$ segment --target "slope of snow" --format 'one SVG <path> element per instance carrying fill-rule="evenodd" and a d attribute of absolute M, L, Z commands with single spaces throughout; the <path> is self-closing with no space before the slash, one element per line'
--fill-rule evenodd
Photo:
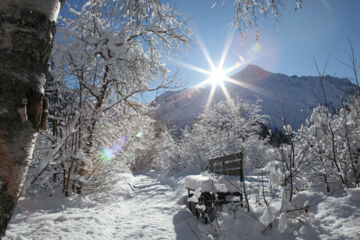
<path fill-rule="evenodd" d="M 340 197 L 329 197 L 323 202 L 319 203 L 316 209 L 313 210 L 317 212 L 316 218 L 318 222 L 314 229 L 319 235 L 320 239 L 360 239 L 360 227 L 359 223 L 360 219 L 360 188 L 356 189 L 349 189 L 347 195 Z"/>
<path fill-rule="evenodd" d="M 298 229 L 288 229 L 283 232 L 279 232 L 279 222 L 275 220 L 271 229 L 266 229 L 260 222 L 265 207 L 253 208 L 251 214 L 239 210 L 234 213 L 229 209 L 224 209 L 224 212 L 220 213 L 218 219 L 222 233 L 218 239 L 222 240 L 263 239 L 275 239 L 280 240 L 282 239 L 311 240 L 315 239 L 320 240 L 356 240 L 360 239 L 360 227 L 359 223 L 360 217 L 360 201 L 353 201 L 351 195 L 346 195 L 334 197 L 330 196 L 322 198 L 320 203 L 310 208 L 309 216 L 312 220 L 304 224 L 299 224 Z M 304 192 L 309 200 L 316 198 L 320 195 L 315 192 Z M 272 211 L 277 212 L 278 210 L 276 204 L 273 203 Z M 269 219 L 275 215 L 270 214 Z M 360 188 L 356 191 L 360 194 Z M 255 220 L 256 217 L 260 220 Z"/>
<path fill-rule="evenodd" d="M 19 203 L 4 239 L 9 240 L 34 239 L 38 240 L 47 239 L 97 239 L 101 240 L 110 239 L 157 239 L 180 240 L 219 239 L 223 240 L 262 239 L 276 240 L 287 239 L 311 239 L 326 240 L 331 239 L 356 240 L 360 239 L 360 189 L 351 189 L 337 196 L 324 197 L 324 195 L 314 192 L 305 192 L 298 197 L 300 202 L 319 197 L 322 201 L 309 210 L 314 216 L 311 222 L 295 230 L 294 235 L 287 231 L 279 233 L 276 221 L 272 229 L 267 229 L 263 234 L 264 228 L 259 219 L 263 212 L 264 206 L 252 207 L 252 214 L 248 214 L 243 208 L 235 211 L 230 207 L 225 206 L 215 222 L 209 225 L 204 224 L 194 218 L 186 207 L 186 191 L 185 187 L 186 177 L 174 177 L 171 181 L 167 178 L 158 178 L 154 172 L 140 175 L 122 174 L 122 179 L 109 194 L 107 198 L 98 199 L 96 202 L 84 197 L 70 200 L 60 196 L 47 197 L 41 196 L 31 199 L 22 199 Z M 252 182 L 255 178 L 248 177 L 247 181 Z M 202 178 L 192 176 L 196 181 Z M 274 203 L 273 211 L 278 211 Z"/>
<path fill-rule="evenodd" d="M 276 74 L 272 73 L 253 65 L 249 65 L 240 72 L 231 77 L 238 81 L 242 86 L 226 83 L 225 85 L 229 93 L 233 97 L 238 96 L 247 100 L 254 102 L 259 98 L 263 100 L 261 104 L 263 108 L 263 113 L 270 116 L 270 125 L 281 129 L 283 115 L 287 122 L 293 125 L 295 130 L 299 127 L 311 113 L 313 108 L 321 103 L 324 104 L 324 98 L 322 88 L 318 77 L 304 76 L 300 77 L 294 76 L 290 77 L 283 74 Z M 191 125 L 203 110 L 210 94 L 210 87 L 194 89 L 196 88 L 185 89 L 177 92 L 166 93 L 155 99 L 154 104 L 160 105 L 155 114 L 155 118 L 161 122 L 176 129 L 182 129 L 187 125 Z M 325 76 L 324 86 L 326 93 L 326 97 L 327 103 L 336 106 L 340 106 L 340 98 L 346 97 L 347 93 L 355 88 L 347 79 L 341 79 L 329 76 Z M 213 103 L 225 99 L 221 89 L 217 88 L 215 93 Z"/>
<path fill-rule="evenodd" d="M 202 235 L 197 228 L 197 223 L 180 199 L 185 192 L 185 188 L 179 188 L 181 190 L 180 197 L 178 191 L 167 184 L 160 183 L 160 181 L 147 175 L 140 175 L 133 177 L 125 174 L 122 182 L 115 186 L 109 199 L 100 199 L 100 203 L 92 201 L 86 198 L 80 198 L 71 201 L 60 196 L 54 197 L 40 197 L 29 200 L 21 200 L 8 228 L 5 239 L 30 239 L 38 240 L 47 239 L 70 239 L 74 240 L 81 239 L 182 239 L 198 239 L 194 234 Z"/>

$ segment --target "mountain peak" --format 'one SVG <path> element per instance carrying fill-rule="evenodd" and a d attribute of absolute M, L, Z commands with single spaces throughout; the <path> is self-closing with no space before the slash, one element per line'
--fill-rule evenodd
<path fill-rule="evenodd" d="M 257 83 L 255 82 L 261 81 L 268 78 L 272 73 L 258 66 L 251 64 L 249 64 L 239 72 L 232 76 L 232 78 L 243 81 L 247 82 L 251 81 L 253 83 Z"/>
<path fill-rule="evenodd" d="M 270 74 L 270 72 L 256 65 L 250 64 L 249 64 L 239 73 L 263 73 Z"/>

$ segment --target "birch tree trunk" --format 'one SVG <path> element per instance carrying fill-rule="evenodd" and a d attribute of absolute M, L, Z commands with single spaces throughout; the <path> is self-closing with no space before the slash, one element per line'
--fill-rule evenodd
<path fill-rule="evenodd" d="M 36 138 L 36 134 L 45 118 L 45 104 L 44 94 L 45 74 L 49 68 L 47 63 L 51 49 L 55 32 L 55 22 L 60 6 L 59 0 L 1 0 L 0 5 L 0 240 L 5 234 L 6 228 L 9 222 L 17 201 L 20 195 L 31 159 Z"/>

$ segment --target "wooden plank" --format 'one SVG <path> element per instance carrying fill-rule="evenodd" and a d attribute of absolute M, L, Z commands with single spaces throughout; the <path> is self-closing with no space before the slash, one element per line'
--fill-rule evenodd
<path fill-rule="evenodd" d="M 233 169 L 229 170 L 225 170 L 225 174 L 227 175 L 234 176 L 240 176 L 242 172 L 241 169 Z"/>
<path fill-rule="evenodd" d="M 220 174 L 234 176 L 240 176 L 240 178 L 243 182 L 243 170 L 240 168 L 236 169 L 232 169 L 224 170 L 223 169 L 217 170 L 212 171 L 217 174 Z"/>
<path fill-rule="evenodd" d="M 238 161 L 229 162 L 225 162 L 223 165 L 224 169 L 238 168 L 242 168 L 243 164 L 242 165 L 242 160 L 240 160 Z"/>
<path fill-rule="evenodd" d="M 212 159 L 209 160 L 209 163 L 224 162 L 222 161 L 230 160 L 234 160 L 239 158 L 240 157 L 236 154 L 231 154 L 233 155 L 228 155 Z"/>
<path fill-rule="evenodd" d="M 210 169 L 222 169 L 237 168 L 241 168 L 243 165 L 242 160 L 234 160 L 230 161 L 218 162 L 214 164 L 210 164 Z"/>
<path fill-rule="evenodd" d="M 213 171 L 222 171 L 226 169 L 222 169 L 224 168 L 220 165 L 221 166 L 218 165 L 216 166 L 214 166 L 212 170 Z"/>
<path fill-rule="evenodd" d="M 243 160 L 241 159 L 233 159 L 231 160 L 226 160 L 220 161 L 209 163 L 210 164 L 215 165 L 213 166 L 220 165 L 230 163 L 236 162 L 240 162 Z"/>
<path fill-rule="evenodd" d="M 240 176 L 240 180 L 244 182 L 243 163 L 243 156 L 242 152 L 241 152 L 225 156 L 212 159 L 209 160 L 209 170 L 212 172 L 219 174 L 229 175 L 234 176 Z"/>
<path fill-rule="evenodd" d="M 216 158 L 210 159 L 209 162 L 211 164 L 218 162 L 220 162 L 230 160 L 242 159 L 242 152 L 240 152 L 238 153 L 232 154 Z"/>

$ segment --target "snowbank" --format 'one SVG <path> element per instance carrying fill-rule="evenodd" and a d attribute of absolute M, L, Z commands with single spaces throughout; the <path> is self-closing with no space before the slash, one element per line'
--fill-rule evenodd
<path fill-rule="evenodd" d="M 126 200 L 131 198 L 132 196 L 133 198 L 134 184 L 134 176 L 130 173 L 121 173 L 119 174 L 118 175 L 118 181 L 113 187 L 109 194 L 118 199 Z"/>

